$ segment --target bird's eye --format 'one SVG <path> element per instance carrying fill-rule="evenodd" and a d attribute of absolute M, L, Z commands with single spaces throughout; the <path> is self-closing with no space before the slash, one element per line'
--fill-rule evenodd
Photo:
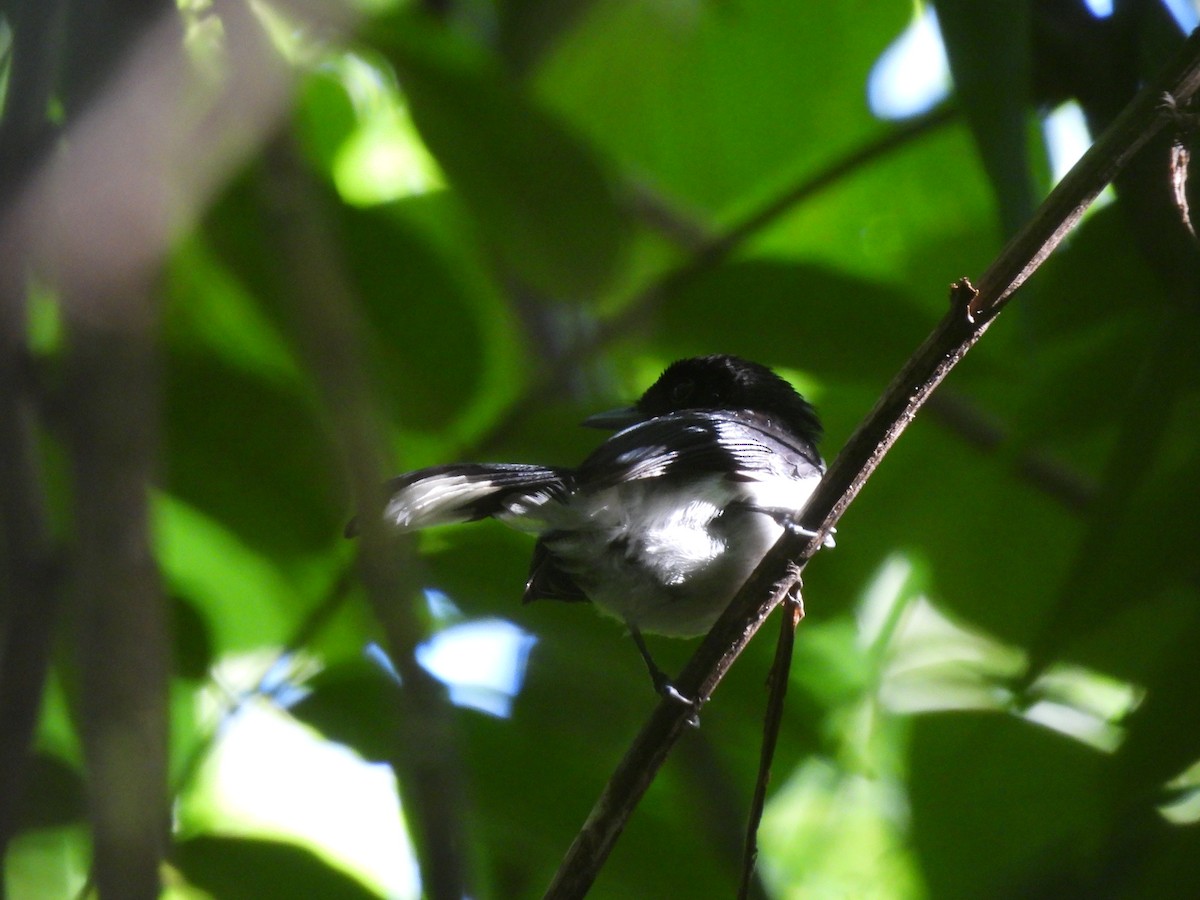
<path fill-rule="evenodd" d="M 689 380 L 678 383 L 671 389 L 671 399 L 674 403 L 679 404 L 688 400 L 694 389 L 694 383 Z"/>

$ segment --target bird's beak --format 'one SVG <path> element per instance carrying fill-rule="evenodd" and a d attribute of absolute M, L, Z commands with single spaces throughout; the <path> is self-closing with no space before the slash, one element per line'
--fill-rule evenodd
<path fill-rule="evenodd" d="M 645 420 L 646 416 L 634 407 L 626 407 L 603 412 L 590 416 L 581 423 L 584 427 L 590 427 L 608 430 L 620 430 Z"/>

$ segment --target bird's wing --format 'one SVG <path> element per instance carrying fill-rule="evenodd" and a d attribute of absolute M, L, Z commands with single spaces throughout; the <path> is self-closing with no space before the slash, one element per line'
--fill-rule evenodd
<path fill-rule="evenodd" d="M 818 478 L 825 468 L 817 451 L 808 441 L 783 432 L 762 416 L 751 413 L 690 410 L 653 418 L 632 426 L 611 437 L 586 459 L 575 474 L 580 490 L 590 491 L 641 479 L 689 480 L 704 475 L 718 474 L 735 481 Z"/>
<path fill-rule="evenodd" d="M 536 518 L 538 509 L 546 503 L 560 500 L 570 492 L 570 471 L 538 466 L 517 464 L 450 464 L 414 471 L 393 479 L 385 486 L 390 496 L 385 508 L 385 519 L 395 526 L 407 530 L 473 521 L 489 517 L 499 518 L 519 526 L 523 518 Z"/>

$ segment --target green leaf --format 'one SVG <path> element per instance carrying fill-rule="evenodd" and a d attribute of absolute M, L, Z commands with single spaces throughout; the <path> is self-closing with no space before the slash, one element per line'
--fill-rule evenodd
<path fill-rule="evenodd" d="M 378 377 L 374 383 L 389 402 L 397 421 L 409 428 L 455 431 L 449 416 L 467 407 L 477 392 L 488 390 L 483 378 L 490 354 L 482 338 L 504 339 L 506 313 L 478 271 L 478 262 L 463 249 L 465 220 L 444 197 L 421 197 L 391 206 L 358 209 L 341 203 L 330 189 L 319 206 L 328 216 L 329 251 L 344 273 L 365 318 L 363 334 L 368 366 Z M 294 332 L 292 289 L 280 260 L 261 177 L 255 172 L 229 189 L 207 220 L 205 232 L 213 251 L 207 256 L 200 252 L 197 264 L 215 267 L 206 284 L 180 290 L 178 316 L 186 322 L 187 341 L 200 340 L 205 350 L 232 357 L 228 336 L 211 334 L 211 294 L 223 282 L 228 299 L 219 305 L 237 310 L 225 314 L 232 321 L 243 320 L 242 343 L 269 344 L 259 331 L 268 330 L 289 354 L 280 336 Z"/>
<path fill-rule="evenodd" d="M 328 547 L 340 530 L 348 513 L 347 492 L 335 481 L 336 457 L 331 436 L 323 430 L 313 402 L 292 388 L 237 369 L 214 357 L 179 353 L 171 357 L 166 375 L 166 434 L 169 486 L 171 491 L 236 532 L 248 544 L 272 555 L 295 556 Z"/>
<path fill-rule="evenodd" d="M 883 384 L 933 325 L 923 317 L 918 306 L 900 291 L 821 266 L 764 259 L 733 263 L 694 278 L 670 300 L 661 313 L 661 346 L 670 347 L 673 357 L 718 351 L 736 353 L 777 366 L 792 367 L 849 383 Z M 846 353 L 845 336 L 853 335 L 854 353 Z"/>
<path fill-rule="evenodd" d="M 207 676 L 214 661 L 213 638 L 207 621 L 194 603 L 175 594 L 170 597 L 172 616 L 171 623 L 174 640 L 174 662 L 176 674 L 186 679 L 199 680 Z"/>
<path fill-rule="evenodd" d="M 306 683 L 307 696 L 288 710 L 294 717 L 316 728 L 329 738 L 352 748 L 364 759 L 386 763 L 395 757 L 397 740 L 401 730 L 396 714 L 398 685 L 377 666 L 358 659 L 328 668 Z"/>
<path fill-rule="evenodd" d="M 86 817 L 86 802 L 84 782 L 79 772 L 59 757 L 39 752 L 29 758 L 25 782 L 17 815 L 20 830 L 44 829 L 81 822 Z"/>
<path fill-rule="evenodd" d="M 910 755 L 909 795 L 912 811 L 912 836 L 932 897 L 1028 896 L 1037 883 L 1037 872 L 1043 865 L 1051 872 L 1069 872 L 1085 866 L 1104 824 L 1100 777 L 1104 758 L 1100 754 L 1043 727 L 1000 714 L 961 713 L 918 716 L 914 722 Z"/>
<path fill-rule="evenodd" d="M 289 900 L 300 897 L 318 897 L 324 900 L 377 900 L 378 895 L 350 876 L 337 870 L 309 851 L 298 846 L 276 841 L 210 835 L 191 838 L 176 845 L 173 860 L 188 882 L 223 900 Z"/>
<path fill-rule="evenodd" d="M 327 171 L 332 169 L 338 153 L 346 139 L 353 133 L 357 119 L 353 104 L 342 81 L 329 71 L 319 71 L 311 74 L 302 82 L 296 108 L 297 129 L 306 153 L 313 163 Z"/>
<path fill-rule="evenodd" d="M 380 208 L 360 210 L 338 205 L 334 224 L 347 269 L 363 305 L 378 385 L 389 401 L 396 421 L 409 428 L 447 429 L 449 416 L 466 406 L 482 382 L 485 355 L 481 319 L 499 312 L 479 298 L 465 278 L 419 224 L 399 210 Z"/>
<path fill-rule="evenodd" d="M 1194 649 L 1200 633 L 1200 622 L 1193 607 L 1173 618 L 1174 635 L 1162 634 L 1154 658 L 1142 661 L 1145 668 L 1143 685 L 1148 691 L 1146 699 L 1124 723 L 1129 735 L 1116 756 L 1116 771 L 1109 788 L 1115 809 L 1125 810 L 1131 802 L 1147 806 L 1164 798 L 1165 784 L 1200 759 L 1200 736 L 1195 723 L 1200 722 L 1200 668 L 1195 665 Z"/>
<path fill-rule="evenodd" d="M 581 139 L 504 73 L 499 64 L 443 30 L 431 28 L 414 19 L 405 19 L 381 36 L 423 137 L 504 264 L 534 287 L 560 299 L 589 300 L 611 280 L 623 256 L 629 224 L 606 167 Z"/>
<path fill-rule="evenodd" d="M 979 153 L 993 185 L 1006 235 L 1020 228 L 1032 215 L 1037 193 L 1030 164 L 1029 143 L 1031 72 L 1031 21 L 1029 0 L 935 0 L 939 22 L 955 84 L 956 94 L 973 132 Z"/>
<path fill-rule="evenodd" d="M 740 0 L 736 4 L 596 3 L 584 26 L 567 33 L 536 74 L 538 94 L 638 179 L 683 205 L 717 216 L 745 207 L 800 173 L 814 172 L 880 131 L 865 102 L 866 75 L 875 59 L 903 27 L 912 5 L 903 1 L 873 4 L 869 13 L 851 4 L 776 2 L 772 0 Z"/>

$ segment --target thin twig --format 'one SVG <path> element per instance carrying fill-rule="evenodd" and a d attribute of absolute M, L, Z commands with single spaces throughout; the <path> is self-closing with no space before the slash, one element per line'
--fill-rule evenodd
<path fill-rule="evenodd" d="M 897 439 L 935 389 L 982 335 L 1018 286 L 1045 260 L 1107 183 L 1167 121 L 1159 99 L 1167 92 L 1181 103 L 1189 103 L 1200 87 L 1200 32 L 1196 32 L 1160 76 L 1142 92 L 1043 203 L 1032 221 L 1011 240 L 980 280 L 978 291 L 963 279 L 952 288 L 952 308 L 899 373 L 839 455 L 812 496 L 800 523 L 813 537 L 787 532 L 769 553 L 710 632 L 676 682 L 679 691 L 703 704 L 771 610 L 785 598 L 802 570 Z M 581 898 L 590 887 L 633 810 L 684 729 L 688 713 L 678 703 L 660 702 L 613 774 L 556 873 L 546 897 Z"/>
<path fill-rule="evenodd" d="M 785 602 L 775 656 L 768 680 L 768 700 L 763 732 L 758 773 L 746 829 L 741 882 L 738 895 L 739 900 L 748 900 L 758 854 L 757 837 L 765 805 L 766 793 L 770 779 L 773 759 L 778 740 L 790 674 L 796 630 L 804 615 L 804 608 L 800 585 L 798 581 L 796 586 Z"/>

